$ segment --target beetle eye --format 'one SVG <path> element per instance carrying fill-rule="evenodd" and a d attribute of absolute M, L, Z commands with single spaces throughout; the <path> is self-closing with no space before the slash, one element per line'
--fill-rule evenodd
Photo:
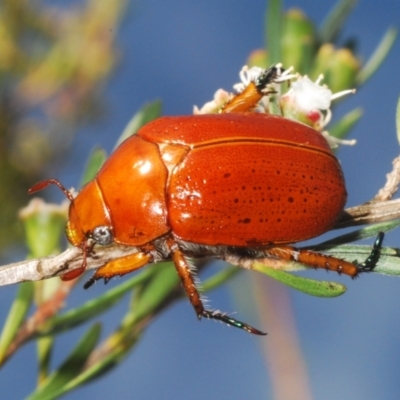
<path fill-rule="evenodd" d="M 108 226 L 99 226 L 93 229 L 92 236 L 93 240 L 98 244 L 102 245 L 106 245 L 111 244 L 113 240 L 113 236 L 111 230 Z"/>

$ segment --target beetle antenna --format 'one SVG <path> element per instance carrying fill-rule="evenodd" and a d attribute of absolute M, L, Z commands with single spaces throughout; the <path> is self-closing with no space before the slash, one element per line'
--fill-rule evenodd
<path fill-rule="evenodd" d="M 48 179 L 39 182 L 32 186 L 28 191 L 29 194 L 31 194 L 44 189 L 48 186 L 52 184 L 56 185 L 65 195 L 72 203 L 74 199 L 74 197 L 71 192 L 71 191 L 67 190 L 57 179 Z"/>

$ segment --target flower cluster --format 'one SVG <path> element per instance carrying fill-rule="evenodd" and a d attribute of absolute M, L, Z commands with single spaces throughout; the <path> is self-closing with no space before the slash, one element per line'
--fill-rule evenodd
<path fill-rule="evenodd" d="M 322 75 L 314 82 L 307 77 L 293 73 L 293 68 L 283 69 L 280 63 L 266 70 L 259 67 L 243 67 L 239 74 L 241 81 L 233 86 L 235 93 L 230 93 L 220 88 L 216 93 L 213 100 L 207 103 L 202 108 L 194 107 L 194 114 L 204 114 L 225 112 L 227 106 L 235 103 L 239 97 L 244 97 L 240 101 L 243 109 L 243 102 L 248 102 L 248 112 L 273 113 L 309 125 L 322 134 L 328 141 L 331 147 L 336 147 L 340 144 L 354 145 L 356 140 L 341 140 L 330 135 L 325 129 L 326 125 L 330 122 L 332 115 L 330 107 L 333 100 L 354 92 L 355 90 L 347 90 L 334 94 L 327 86 L 322 84 L 323 77 Z"/>

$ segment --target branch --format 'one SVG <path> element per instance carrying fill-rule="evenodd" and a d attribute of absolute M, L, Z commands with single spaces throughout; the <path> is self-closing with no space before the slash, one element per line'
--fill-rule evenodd
<path fill-rule="evenodd" d="M 0 286 L 11 284 L 20 283 L 26 281 L 36 281 L 62 275 L 77 268 L 81 267 L 83 260 L 83 254 L 81 249 L 74 247 L 68 249 L 59 255 L 27 260 L 10 264 L 0 267 Z M 125 256 L 137 252 L 137 250 L 129 246 L 123 246 L 114 244 L 114 245 L 106 247 L 97 246 L 88 258 L 88 262 L 87 269 L 96 269 L 106 264 L 113 259 Z"/>

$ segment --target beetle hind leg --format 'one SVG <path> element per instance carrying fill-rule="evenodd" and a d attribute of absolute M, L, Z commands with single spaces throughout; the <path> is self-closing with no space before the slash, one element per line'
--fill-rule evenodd
<path fill-rule="evenodd" d="M 379 232 L 375 241 L 372 249 L 370 254 L 364 262 L 357 264 L 357 266 L 359 273 L 364 272 L 369 272 L 373 271 L 376 266 L 381 254 L 381 250 L 384 237 L 384 233 L 383 232 Z"/>
<path fill-rule="evenodd" d="M 323 254 L 315 252 L 311 250 L 301 249 L 289 246 L 275 246 L 270 248 L 266 251 L 267 257 L 272 257 L 280 259 L 298 262 L 308 267 L 319 269 L 324 269 L 328 271 L 335 271 L 340 274 L 344 274 L 353 278 L 357 276 L 360 272 L 357 265 L 341 259 Z"/>
<path fill-rule="evenodd" d="M 219 311 L 205 310 L 201 297 L 197 289 L 191 266 L 176 243 L 172 242 L 170 246 L 173 261 L 186 293 L 199 319 L 204 318 L 212 319 L 220 321 L 232 326 L 242 329 L 250 333 L 258 335 L 266 335 L 266 333 L 262 332 L 255 328 L 247 324 L 234 319 Z"/>
<path fill-rule="evenodd" d="M 358 264 L 356 260 L 352 263 L 338 258 L 308 250 L 295 248 L 290 246 L 277 246 L 271 247 L 266 250 L 266 255 L 269 257 L 275 257 L 279 259 L 288 260 L 299 262 L 307 266 L 315 268 L 320 268 L 336 272 L 347 275 L 355 279 L 360 273 L 373 271 L 380 257 L 384 233 L 380 232 L 376 239 L 370 254 L 364 262 Z"/>

